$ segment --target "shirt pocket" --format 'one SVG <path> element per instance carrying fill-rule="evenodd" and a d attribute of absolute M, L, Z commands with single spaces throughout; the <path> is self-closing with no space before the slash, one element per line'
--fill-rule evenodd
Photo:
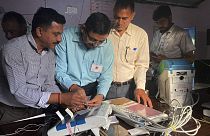
<path fill-rule="evenodd" d="M 127 46 L 125 47 L 124 47 L 122 51 L 120 56 L 122 61 L 130 64 L 134 64 L 135 63 L 138 50 L 138 48 L 136 47 Z"/>

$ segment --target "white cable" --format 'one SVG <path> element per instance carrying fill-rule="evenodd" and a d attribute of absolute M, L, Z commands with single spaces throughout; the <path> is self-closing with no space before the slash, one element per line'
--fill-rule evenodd
<path fill-rule="evenodd" d="M 171 121 L 169 126 L 164 128 L 156 127 L 153 125 L 149 126 L 145 126 L 145 128 L 151 131 L 158 132 L 162 132 L 162 134 L 169 136 L 171 136 L 170 132 L 185 133 L 187 135 L 192 136 L 196 135 L 198 131 L 201 126 L 200 122 L 196 120 L 196 119 L 192 117 L 192 107 L 190 106 L 186 106 L 181 108 L 179 107 L 175 107 L 174 113 Z M 184 131 L 183 126 L 186 125 L 189 121 L 191 118 L 196 124 L 196 128 L 189 130 L 185 130 Z"/>
<path fill-rule="evenodd" d="M 45 126 L 49 123 L 50 123 L 52 119 L 58 119 L 54 117 L 50 117 L 46 123 L 42 124 L 28 124 L 22 128 L 17 128 L 14 132 L 14 133 L 7 134 L 1 135 L 0 133 L 0 136 L 11 136 L 15 135 L 15 136 L 19 134 L 21 132 L 25 132 L 23 131 L 28 132 L 35 132 L 39 130 L 40 128 Z M 35 129 L 29 129 L 33 127 L 39 127 Z"/>
<path fill-rule="evenodd" d="M 196 105 L 199 101 L 200 100 L 200 96 L 199 93 L 196 93 L 198 97 L 197 98 L 196 102 L 194 102 L 194 98 L 193 100 L 192 95 L 191 96 L 193 102 L 192 107 Z"/>
<path fill-rule="evenodd" d="M 180 102 L 176 99 L 174 99 L 170 102 L 169 106 L 172 107 L 182 108 L 186 106 L 182 106 Z M 193 107 L 194 106 L 199 102 L 200 98 L 199 94 L 197 92 L 197 97 L 198 95 L 196 102 L 194 102 L 194 100 L 192 96 L 193 95 L 190 95 L 192 103 L 191 105 L 186 105 L 189 106 Z M 180 105 L 178 106 L 174 106 L 172 105 L 173 101 L 175 101 Z M 191 94 L 193 93 L 191 92 L 190 92 Z"/>
<path fill-rule="evenodd" d="M 46 125 L 46 123 L 44 124 L 29 124 L 22 128 L 20 128 L 16 129 L 14 133 L 7 134 L 1 135 L 0 136 L 11 136 L 16 135 L 23 131 L 28 132 L 33 132 L 37 131 L 42 127 Z M 39 128 L 36 129 L 27 129 L 27 127 L 35 127 L 34 126 Z"/>

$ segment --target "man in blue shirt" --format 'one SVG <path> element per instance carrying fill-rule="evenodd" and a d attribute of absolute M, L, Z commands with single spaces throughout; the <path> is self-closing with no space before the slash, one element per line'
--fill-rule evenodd
<path fill-rule="evenodd" d="M 101 104 L 103 98 L 105 98 L 110 86 L 112 79 L 113 52 L 113 50 L 111 43 L 107 38 L 111 28 L 111 23 L 108 17 L 102 13 L 92 13 L 88 18 L 84 24 L 77 27 L 71 27 L 65 30 L 62 36 L 62 42 L 55 47 L 57 56 L 56 61 L 56 78 L 59 83 L 62 87 L 68 91 L 77 90 L 81 90 L 85 92 L 87 96 L 90 96 L 94 99 L 92 99 L 86 103 L 89 106 L 95 106 Z"/>

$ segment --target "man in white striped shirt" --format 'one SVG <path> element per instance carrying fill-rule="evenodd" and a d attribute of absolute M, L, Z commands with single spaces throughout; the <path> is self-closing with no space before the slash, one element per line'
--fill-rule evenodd
<path fill-rule="evenodd" d="M 34 16 L 32 22 L 32 32 L 17 38 L 10 40 L 4 48 L 3 51 L 2 62 L 4 71 L 8 81 L 10 92 L 1 90 L 1 93 L 4 93 L 7 97 L 0 99 L 0 124 L 9 122 L 39 114 L 42 112 L 42 109 L 46 108 L 51 104 L 58 104 L 65 105 L 70 108 L 83 107 L 86 100 L 86 98 L 83 92 L 75 91 L 70 92 L 66 93 L 61 93 L 58 87 L 55 83 L 54 74 L 55 76 L 55 57 L 53 49 L 61 40 L 61 35 L 63 31 L 63 26 L 66 22 L 64 17 L 58 13 L 53 9 L 49 8 L 44 8 L 40 7 L 37 11 Z"/>

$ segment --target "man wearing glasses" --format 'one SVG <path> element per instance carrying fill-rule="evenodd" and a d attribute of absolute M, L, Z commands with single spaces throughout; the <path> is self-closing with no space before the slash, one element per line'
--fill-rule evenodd
<path fill-rule="evenodd" d="M 113 52 L 113 48 L 110 41 L 107 38 L 109 34 L 111 27 L 111 22 L 107 16 L 101 13 L 92 13 L 88 18 L 84 24 L 77 27 L 71 27 L 65 30 L 62 36 L 62 42 L 56 46 L 56 56 L 57 54 L 56 63 L 56 79 L 62 88 L 67 91 L 71 91 L 78 90 L 83 91 L 86 96 L 91 96 L 91 100 L 89 102 L 87 97 L 87 103 L 84 104 L 84 107 L 75 107 L 75 110 L 79 110 L 87 106 L 91 106 L 90 107 L 99 105 L 106 96 L 112 81 L 112 66 L 114 57 Z"/>

